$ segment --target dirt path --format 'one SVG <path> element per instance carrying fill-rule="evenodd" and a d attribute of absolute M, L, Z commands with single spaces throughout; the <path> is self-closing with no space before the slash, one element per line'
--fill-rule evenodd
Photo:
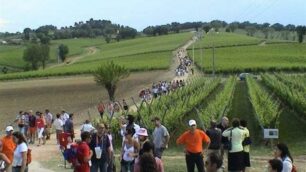
<path fill-rule="evenodd" d="M 84 54 L 82 54 L 74 56 L 68 57 L 65 61 L 65 62 L 58 64 L 53 65 L 48 67 L 48 68 L 52 68 L 62 66 L 70 65 L 75 63 L 83 58 L 85 58 L 86 57 L 94 54 L 98 51 L 100 51 L 95 47 L 89 47 L 85 48 L 86 53 Z"/>

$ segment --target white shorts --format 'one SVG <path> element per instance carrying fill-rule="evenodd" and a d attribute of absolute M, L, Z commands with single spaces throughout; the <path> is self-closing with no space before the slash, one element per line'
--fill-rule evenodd
<path fill-rule="evenodd" d="M 37 129 L 38 135 L 39 140 L 40 138 L 44 138 L 43 137 L 44 128 L 39 128 Z"/>

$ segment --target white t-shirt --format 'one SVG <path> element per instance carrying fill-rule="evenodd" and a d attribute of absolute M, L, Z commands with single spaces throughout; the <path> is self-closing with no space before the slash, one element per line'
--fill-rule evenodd
<path fill-rule="evenodd" d="M 14 167 L 23 165 L 22 164 L 22 154 L 23 152 L 27 152 L 28 150 L 28 145 L 27 147 L 26 143 L 22 142 L 24 143 L 22 143 L 18 145 L 17 146 L 14 152 L 14 157 L 12 165 Z"/>
<path fill-rule="evenodd" d="M 282 172 L 291 172 L 293 167 L 291 159 L 288 157 L 287 157 L 282 161 L 283 163 L 283 167 Z"/>
<path fill-rule="evenodd" d="M 86 132 L 90 132 L 96 129 L 91 125 L 93 124 L 88 123 L 90 124 L 83 124 L 81 128 L 82 133 L 83 132 L 88 131 Z"/>
<path fill-rule="evenodd" d="M 63 126 L 64 124 L 62 120 L 58 118 L 53 122 L 53 126 L 54 126 L 56 130 L 63 130 Z"/>

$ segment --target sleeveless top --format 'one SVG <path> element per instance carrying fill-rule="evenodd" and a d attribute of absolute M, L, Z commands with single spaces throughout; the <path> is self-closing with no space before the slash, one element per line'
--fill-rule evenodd
<path fill-rule="evenodd" d="M 124 149 L 123 160 L 128 161 L 133 161 L 134 159 L 134 157 L 129 156 L 129 153 L 134 153 L 135 150 L 133 145 L 129 145 L 125 143 L 124 145 Z"/>

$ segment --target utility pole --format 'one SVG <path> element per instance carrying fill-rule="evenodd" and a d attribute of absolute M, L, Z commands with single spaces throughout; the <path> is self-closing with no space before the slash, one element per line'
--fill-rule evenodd
<path fill-rule="evenodd" d="M 57 53 L 57 63 L 59 64 L 60 63 L 59 60 L 60 60 L 59 53 L 60 50 L 58 46 Z"/>
<path fill-rule="evenodd" d="M 194 42 L 193 44 L 193 66 L 194 64 Z"/>
<path fill-rule="evenodd" d="M 203 72 L 204 67 L 203 60 L 203 47 L 201 47 L 201 71 Z"/>
<path fill-rule="evenodd" d="M 213 69 L 213 75 L 215 78 L 215 48 L 213 44 L 213 57 L 212 61 Z"/>

